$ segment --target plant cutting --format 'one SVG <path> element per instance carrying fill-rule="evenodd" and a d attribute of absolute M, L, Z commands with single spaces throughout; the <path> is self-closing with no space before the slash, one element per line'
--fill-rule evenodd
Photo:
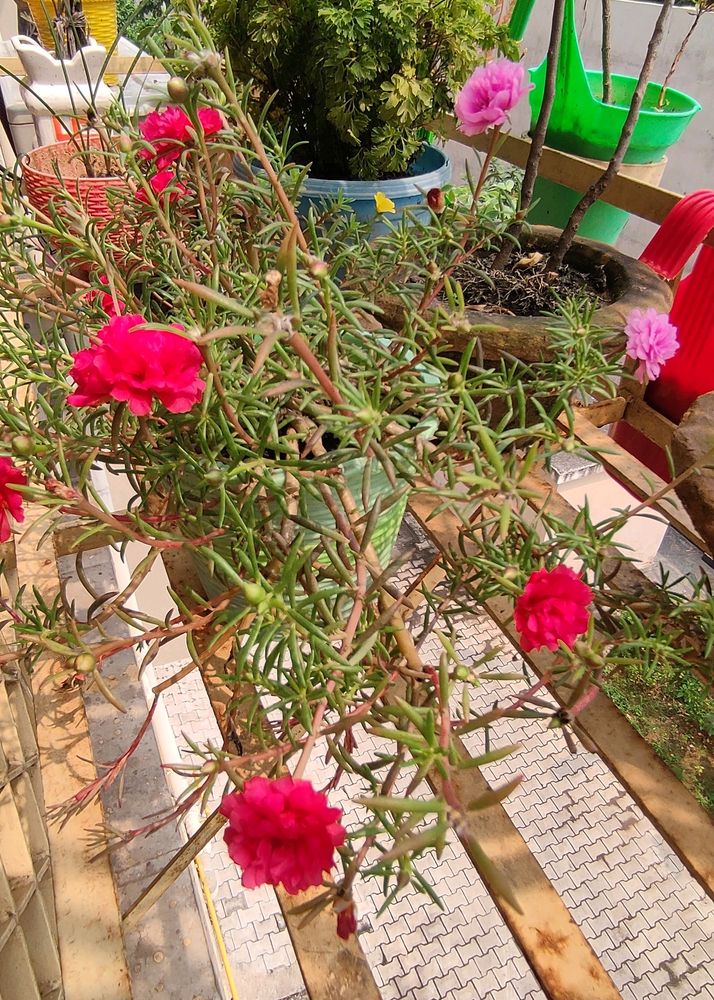
<path fill-rule="evenodd" d="M 370 2 L 352 5 L 314 0 L 293 0 L 287 5 L 276 0 L 257 6 L 248 0 L 220 0 L 207 6 L 207 15 L 216 27 L 220 43 L 229 48 L 236 77 L 251 86 L 255 109 L 264 108 L 270 122 L 282 132 L 288 128 L 296 160 L 310 169 L 302 188 L 303 211 L 342 195 L 359 219 L 377 220 L 376 231 L 385 231 L 380 215 L 393 222 L 405 208 L 423 206 L 425 191 L 448 184 L 451 167 L 443 151 L 425 142 L 425 128 L 451 105 L 454 93 L 472 70 L 475 53 L 497 50 L 512 55 L 516 52 L 505 25 L 497 25 L 483 0 L 440 5 L 437 11 L 425 0 Z"/>
<path fill-rule="evenodd" d="M 51 605 L 23 591 L 2 612 L 9 657 L 59 657 L 63 676 L 100 693 L 120 711 L 108 680 L 115 654 L 132 649 L 146 666 L 165 643 L 184 635 L 193 664 L 162 683 L 132 745 L 54 814 L 64 820 L 132 776 L 127 764 L 147 731 L 161 691 L 214 654 L 233 695 L 225 746 L 195 745 L 192 759 L 174 767 L 188 779 L 185 794 L 168 813 L 109 832 L 110 844 L 126 843 L 176 820 L 215 790 L 222 802 L 208 822 L 225 825 L 225 842 L 246 888 L 279 884 L 291 896 L 313 886 L 321 890 L 299 905 L 312 917 L 324 910 L 343 939 L 356 933 L 355 879 L 380 878 L 388 904 L 410 883 L 438 906 L 438 893 L 423 872 L 423 857 L 457 835 L 469 840 L 471 819 L 518 789 L 520 774 L 468 801 L 459 790 L 463 773 L 517 753 L 498 729 L 502 718 L 519 717 L 575 747 L 570 723 L 597 695 L 605 675 L 625 668 L 632 659 L 705 666 L 714 633 L 714 607 L 704 582 L 684 594 L 664 580 L 632 606 L 617 573 L 627 560 L 615 542 L 627 512 L 594 525 L 586 510 L 575 526 L 546 511 L 534 525 L 530 477 L 557 452 L 577 447 L 560 423 L 583 397 L 611 395 L 624 350 L 581 301 L 567 301 L 549 321 L 555 354 L 536 366 L 503 356 L 497 366 L 484 363 L 475 337 L 455 360 L 442 333 L 450 321 L 445 311 L 423 309 L 440 277 L 432 265 L 437 244 L 475 231 L 502 235 L 511 218 L 484 219 L 432 198 L 440 224 L 402 226 L 402 237 L 423 252 L 406 266 L 403 326 L 391 327 L 373 295 L 397 238 L 368 243 L 347 218 L 304 230 L 282 181 L 289 158 L 270 126 L 251 117 L 251 95 L 234 85 L 230 69 L 190 3 L 175 12 L 164 62 L 182 102 L 141 125 L 125 121 L 116 150 L 130 182 L 119 211 L 141 236 L 119 251 L 106 232 L 78 228 L 58 212 L 48 222 L 8 186 L 0 229 L 0 531 L 8 532 L 30 503 L 41 506 L 48 527 L 71 519 L 85 539 L 134 542 L 145 555 L 122 592 L 94 593 L 85 616 L 60 593 Z M 493 652 L 467 653 L 462 642 L 462 619 L 493 599 L 512 601 L 515 628 L 527 649 L 548 650 L 553 670 L 571 683 L 575 696 L 566 714 L 546 694 L 547 677 L 533 683 L 493 667 Z M 380 522 L 404 498 L 456 519 L 459 545 L 438 544 L 425 568 L 378 547 Z M 212 573 L 212 593 L 195 581 L 171 591 L 176 605 L 166 617 L 155 617 L 130 599 L 161 556 L 195 559 Z M 110 510 L 95 484 L 101 469 L 126 478 L 132 496 L 125 510 Z M 476 845 L 479 870 L 502 899 L 520 906 L 507 880 Z M 349 789 L 350 810 L 333 804 L 337 785 Z M 314 767 L 319 754 L 330 770 L 327 786 Z M 426 361 L 439 380 L 437 389 L 419 371 Z M 76 265 L 84 278 L 56 280 Z M 27 314 L 40 317 L 39 330 L 28 331 Z M 231 169 L 235 156 L 245 167 L 240 178 Z M 488 687 L 488 711 L 475 697 Z M 117 637 L 109 622 L 131 626 Z M 67 330 L 80 342 L 68 350 Z M 446 297 L 459 292 L 447 278 Z"/>

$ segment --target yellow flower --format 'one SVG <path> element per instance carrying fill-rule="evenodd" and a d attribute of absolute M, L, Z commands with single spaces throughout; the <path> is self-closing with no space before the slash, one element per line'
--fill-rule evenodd
<path fill-rule="evenodd" d="M 374 196 L 376 211 L 379 213 L 396 213 L 395 203 L 382 192 L 377 192 Z"/>

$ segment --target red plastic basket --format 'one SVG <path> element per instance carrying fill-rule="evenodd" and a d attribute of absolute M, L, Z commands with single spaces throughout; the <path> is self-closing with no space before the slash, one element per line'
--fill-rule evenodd
<path fill-rule="evenodd" d="M 109 195 L 127 195 L 131 192 L 126 178 L 122 176 L 89 177 L 85 175 L 83 163 L 75 142 L 66 141 L 39 147 L 26 154 L 21 161 L 25 191 L 30 204 L 39 212 L 51 217 L 52 208 L 58 215 L 68 217 L 72 211 L 72 199 L 79 203 L 90 218 L 101 228 L 121 217 L 116 200 Z M 92 139 L 89 145 L 96 150 L 100 148 L 99 140 Z"/>

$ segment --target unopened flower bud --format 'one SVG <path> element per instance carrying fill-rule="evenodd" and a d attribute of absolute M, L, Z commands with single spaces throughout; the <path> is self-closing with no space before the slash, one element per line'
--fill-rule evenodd
<path fill-rule="evenodd" d="M 444 212 L 446 205 L 444 193 L 440 188 L 436 187 L 429 190 L 427 194 L 427 204 L 435 214 L 441 214 Z"/>
<path fill-rule="evenodd" d="M 436 279 L 440 277 L 442 272 L 438 265 L 433 261 L 429 261 L 426 267 L 426 271 L 432 279 Z"/>
<path fill-rule="evenodd" d="M 454 372 L 448 376 L 447 385 L 450 390 L 457 390 L 463 387 L 464 383 L 464 376 L 459 372 Z"/>
<path fill-rule="evenodd" d="M 167 85 L 168 94 L 171 100 L 176 104 L 183 104 L 188 99 L 189 93 L 189 88 L 185 79 L 179 76 L 174 76 L 169 81 Z"/>
<path fill-rule="evenodd" d="M 130 136 L 126 133 L 122 133 L 118 138 L 118 147 L 121 152 L 126 154 L 130 152 L 132 148 L 132 141 Z"/>
<path fill-rule="evenodd" d="M 366 426 L 379 426 L 381 422 L 381 414 L 372 407 L 366 407 L 356 412 L 355 417 L 361 423 Z"/>
<path fill-rule="evenodd" d="M 24 457 L 28 457 L 34 453 L 34 444 L 31 438 L 26 435 L 17 435 L 12 438 L 11 444 L 13 452 L 19 456 Z"/>
<path fill-rule="evenodd" d="M 224 477 L 223 472 L 218 468 L 214 467 L 208 470 L 207 470 L 204 476 L 205 482 L 213 486 L 217 486 L 224 482 Z"/>
<path fill-rule="evenodd" d="M 256 583 L 252 582 L 248 582 L 243 584 L 243 593 L 246 600 L 251 606 L 258 606 L 267 598 L 267 594 L 263 587 Z"/>
<path fill-rule="evenodd" d="M 311 276 L 320 279 L 324 277 L 328 274 L 329 268 L 328 264 L 324 261 L 312 256 L 308 258 L 308 269 Z"/>
<path fill-rule="evenodd" d="M 75 658 L 74 665 L 75 670 L 79 673 L 86 674 L 91 674 L 96 668 L 96 658 L 90 653 L 82 653 Z"/>

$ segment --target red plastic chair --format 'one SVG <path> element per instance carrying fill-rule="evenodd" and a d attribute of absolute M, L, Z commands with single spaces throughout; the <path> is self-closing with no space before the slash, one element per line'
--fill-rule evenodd
<path fill-rule="evenodd" d="M 676 355 L 665 364 L 658 379 L 648 384 L 644 393 L 644 401 L 661 414 L 677 424 L 695 400 L 701 395 L 714 390 L 714 247 L 702 246 L 691 273 L 680 281 L 669 316 L 678 329 L 679 349 Z M 684 197 L 670 212 L 640 258 L 667 281 L 678 276 L 694 252 L 714 229 L 714 191 L 701 190 Z M 612 430 L 613 439 L 663 479 L 669 481 L 671 477 L 665 452 L 636 429 L 623 421 L 619 421 Z"/>

